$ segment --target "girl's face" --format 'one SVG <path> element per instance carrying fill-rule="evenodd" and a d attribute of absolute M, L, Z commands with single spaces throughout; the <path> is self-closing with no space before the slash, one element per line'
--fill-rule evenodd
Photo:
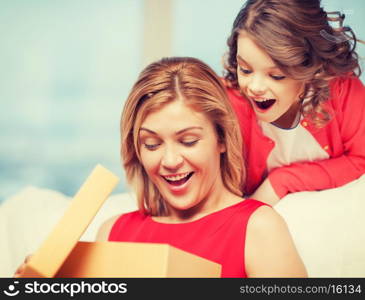
<path fill-rule="evenodd" d="M 212 122 L 206 118 L 204 114 L 197 112 L 186 105 L 183 100 L 178 99 L 147 115 L 140 128 L 139 135 L 141 162 L 150 179 L 158 189 L 165 201 L 169 210 L 169 215 L 179 218 L 186 211 L 192 208 L 204 208 L 207 203 L 211 204 L 220 199 L 220 194 L 223 189 L 220 167 L 220 156 L 225 147 L 218 142 L 216 132 Z"/>
<path fill-rule="evenodd" d="M 303 91 L 304 87 L 304 82 L 286 77 L 274 63 L 267 53 L 263 50 L 245 33 L 241 31 L 237 41 L 237 70 L 238 82 L 241 90 L 249 100 L 259 120 L 272 123 L 284 127 L 290 127 L 294 120 L 300 107 L 299 96 Z"/>

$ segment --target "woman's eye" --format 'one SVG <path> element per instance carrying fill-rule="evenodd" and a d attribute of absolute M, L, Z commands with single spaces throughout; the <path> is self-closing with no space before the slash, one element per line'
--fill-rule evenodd
<path fill-rule="evenodd" d="M 241 67 L 239 67 L 240 72 L 247 75 L 248 74 L 252 73 L 253 72 L 247 69 L 245 69 Z"/>
<path fill-rule="evenodd" d="M 269 75 L 275 80 L 282 80 L 286 78 L 286 76 L 278 75 Z"/>
<path fill-rule="evenodd" d="M 192 146 L 196 144 L 199 140 L 198 139 L 196 140 L 182 141 L 181 142 L 182 144 L 189 147 L 190 146 Z"/>
<path fill-rule="evenodd" d="M 157 149 L 160 144 L 158 143 L 154 144 L 150 144 L 144 143 L 144 147 L 147 149 L 152 151 Z"/>

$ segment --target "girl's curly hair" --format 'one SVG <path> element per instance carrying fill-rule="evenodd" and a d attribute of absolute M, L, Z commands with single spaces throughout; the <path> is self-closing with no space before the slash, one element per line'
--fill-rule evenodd
<path fill-rule="evenodd" d="M 304 108 L 304 114 L 311 119 L 317 126 L 321 126 L 331 119 L 324 106 L 324 102 L 330 97 L 329 81 L 335 77 L 351 75 L 360 76 L 361 72 L 358 55 L 355 51 L 357 39 L 351 28 L 343 25 L 345 15 L 338 12 L 326 13 L 320 5 L 320 0 L 248 0 L 238 14 L 234 22 L 231 34 L 227 41 L 229 49 L 225 59 L 225 79 L 229 87 L 239 89 L 237 78 L 237 40 L 241 31 L 248 33 L 262 49 L 267 52 L 276 65 L 280 68 L 285 75 L 294 79 L 303 80 L 306 84 L 301 98 L 310 97 Z M 333 28 L 328 22 L 339 22 L 339 28 Z"/>

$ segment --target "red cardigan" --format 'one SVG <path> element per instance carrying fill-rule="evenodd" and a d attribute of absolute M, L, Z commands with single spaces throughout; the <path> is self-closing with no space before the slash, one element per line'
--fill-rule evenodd
<path fill-rule="evenodd" d="M 244 142 L 244 155 L 246 162 L 247 174 L 246 187 L 245 191 L 247 195 L 252 194 L 267 176 L 275 191 L 280 198 L 291 192 L 321 190 L 341 186 L 356 179 L 365 173 L 365 87 L 357 77 L 344 77 L 335 79 L 330 82 L 330 97 L 327 102 L 327 109 L 333 118 L 323 128 L 318 128 L 308 119 L 303 119 L 301 123 L 313 136 L 329 155 L 329 159 L 312 162 L 298 162 L 274 169 L 268 175 L 266 168 L 267 157 L 276 143 L 263 134 L 259 125 L 255 114 L 250 104 L 237 90 L 227 89 L 228 95 L 238 117 Z M 301 148 L 306 145 L 297 145 Z"/>

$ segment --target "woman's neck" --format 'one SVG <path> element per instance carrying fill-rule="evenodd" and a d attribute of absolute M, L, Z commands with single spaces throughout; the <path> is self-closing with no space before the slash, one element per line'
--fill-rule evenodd
<path fill-rule="evenodd" d="M 168 207 L 169 213 L 167 216 L 159 217 L 154 217 L 154 220 L 165 223 L 181 223 L 190 222 L 201 218 L 212 213 L 220 210 L 224 208 L 235 204 L 243 200 L 243 198 L 230 192 L 223 184 L 221 181 L 221 186 L 213 185 L 212 189 L 207 197 L 203 199 L 196 205 L 190 208 L 185 210 L 175 209 L 172 207 Z"/>

